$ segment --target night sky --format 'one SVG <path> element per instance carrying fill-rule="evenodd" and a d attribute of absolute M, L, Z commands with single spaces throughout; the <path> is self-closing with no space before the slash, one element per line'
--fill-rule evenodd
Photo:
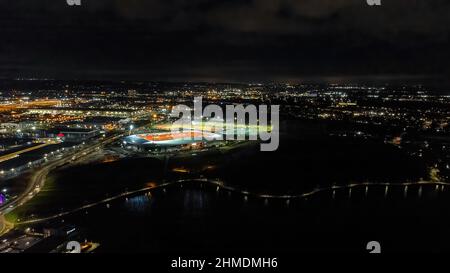
<path fill-rule="evenodd" d="M 366 76 L 419 77 L 438 75 L 446 77 L 449 73 L 450 45 L 450 0 L 382 0 L 382 7 L 369 7 L 364 0 L 138 0 L 82 0 L 81 7 L 69 7 L 64 0 L 0 0 L 0 78 L 30 77 L 72 79 L 125 79 L 187 81 L 288 81 L 314 77 Z"/>

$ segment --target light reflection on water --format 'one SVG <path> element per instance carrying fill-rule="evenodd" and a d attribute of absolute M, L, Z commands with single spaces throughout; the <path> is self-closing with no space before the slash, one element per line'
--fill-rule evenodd
<path fill-rule="evenodd" d="M 145 210 L 149 209 L 151 205 L 151 198 L 148 197 L 150 196 L 144 195 L 140 195 L 135 197 L 129 198 L 124 202 L 124 206 L 126 210 L 135 213 L 145 212 Z"/>

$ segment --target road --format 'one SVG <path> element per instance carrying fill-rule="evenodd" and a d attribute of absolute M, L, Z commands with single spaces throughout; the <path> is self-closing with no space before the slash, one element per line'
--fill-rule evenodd
<path fill-rule="evenodd" d="M 3 162 L 11 159 L 14 158 L 23 153 L 29 152 L 34 150 L 42 148 L 51 144 L 47 143 L 44 143 L 42 144 L 41 144 L 23 149 L 18 151 L 1 156 L 0 157 L 0 162 Z"/>
<path fill-rule="evenodd" d="M 176 184 L 182 185 L 186 182 L 194 182 L 207 183 L 217 187 L 217 190 L 221 189 L 240 194 L 246 197 L 250 196 L 267 200 L 272 199 L 279 199 L 288 201 L 292 199 L 296 199 L 307 198 L 324 191 L 333 191 L 339 189 L 350 189 L 360 187 L 366 187 L 366 192 L 369 186 L 401 187 L 405 187 L 406 189 L 410 186 L 432 185 L 436 186 L 436 190 L 443 190 L 445 186 L 450 186 L 450 183 L 444 182 L 420 181 L 416 182 L 394 183 L 357 183 L 345 185 L 321 187 L 304 193 L 292 195 L 284 195 L 264 194 L 245 191 L 236 187 L 225 185 L 222 181 L 216 180 L 210 180 L 203 178 L 197 179 L 185 179 L 164 183 L 156 186 L 146 187 L 131 191 L 127 191 L 111 197 L 88 204 L 60 213 L 45 217 L 27 220 L 16 223 L 16 225 L 25 225 L 38 223 L 56 219 L 81 211 L 103 204 L 107 204 L 112 201 L 156 189 L 161 189 L 165 190 L 168 186 L 172 186 Z"/>
<path fill-rule="evenodd" d="M 50 171 L 68 163 L 75 161 L 97 150 L 106 145 L 114 142 L 123 137 L 151 124 L 144 124 L 130 131 L 112 135 L 112 136 L 102 139 L 96 141 L 83 146 L 82 148 L 70 153 L 65 154 L 63 158 L 51 161 L 35 172 L 29 181 L 25 190 L 16 198 L 10 201 L 0 208 L 0 230 L 0 235 L 4 234 L 14 227 L 14 224 L 6 221 L 3 216 L 12 211 L 19 206 L 23 205 L 26 202 L 33 198 L 35 194 L 39 192 L 39 189 L 43 188 L 47 176 Z"/>
<path fill-rule="evenodd" d="M 17 207 L 23 204 L 32 198 L 44 185 L 46 177 L 50 171 L 68 163 L 74 160 L 87 155 L 93 152 L 103 146 L 111 143 L 124 136 L 124 134 L 117 134 L 101 140 L 90 144 L 87 144 L 80 149 L 75 150 L 77 151 L 67 153 L 60 159 L 55 159 L 51 161 L 36 171 L 30 179 L 25 190 L 16 198 L 12 200 L 0 208 L 0 214 L 4 215 L 13 210 Z"/>

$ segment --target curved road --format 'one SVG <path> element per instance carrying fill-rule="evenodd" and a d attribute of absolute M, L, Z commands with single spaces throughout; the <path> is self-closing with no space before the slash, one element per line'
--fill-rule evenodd
<path fill-rule="evenodd" d="M 0 216 L 5 215 L 29 200 L 44 186 L 45 180 L 47 176 L 50 171 L 68 163 L 74 160 L 87 155 L 93 152 L 101 147 L 105 145 L 113 142 L 122 137 L 125 134 L 120 134 L 118 135 L 114 135 L 89 145 L 86 145 L 80 149 L 63 155 L 62 159 L 57 159 L 48 163 L 35 172 L 30 179 L 24 191 L 16 198 L 7 203 L 0 208 Z M 1 234 L 7 231 L 12 227 L 12 223 L 5 221 L 4 218 L 0 218 L 0 226 L 3 226 L 3 230 L 0 228 L 0 234 Z"/>
<path fill-rule="evenodd" d="M 450 183 L 444 182 L 436 182 L 424 181 L 400 183 L 364 183 L 325 187 L 317 188 L 309 192 L 293 195 L 280 195 L 262 194 L 245 191 L 235 187 L 224 185 L 224 183 L 218 180 L 198 179 L 185 179 L 166 183 L 151 187 L 147 187 L 132 191 L 129 191 L 95 202 L 67 211 L 56 214 L 51 216 L 34 219 L 16 223 L 18 225 L 32 224 L 52 220 L 72 214 L 98 205 L 107 203 L 117 199 L 156 189 L 162 189 L 175 184 L 181 184 L 185 182 L 199 182 L 208 183 L 221 189 L 239 193 L 245 196 L 251 196 L 266 199 L 280 199 L 285 200 L 305 198 L 322 192 L 340 189 L 349 189 L 357 187 L 380 186 L 384 186 L 388 187 L 393 186 L 404 186 L 435 185 L 437 189 L 443 190 L 444 186 L 450 186 Z"/>

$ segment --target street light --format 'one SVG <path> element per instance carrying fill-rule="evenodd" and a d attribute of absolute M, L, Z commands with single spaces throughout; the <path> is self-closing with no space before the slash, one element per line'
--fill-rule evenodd
<path fill-rule="evenodd" d="M 131 132 L 134 128 L 135 127 L 131 124 L 129 127 L 129 135 L 131 135 Z"/>

